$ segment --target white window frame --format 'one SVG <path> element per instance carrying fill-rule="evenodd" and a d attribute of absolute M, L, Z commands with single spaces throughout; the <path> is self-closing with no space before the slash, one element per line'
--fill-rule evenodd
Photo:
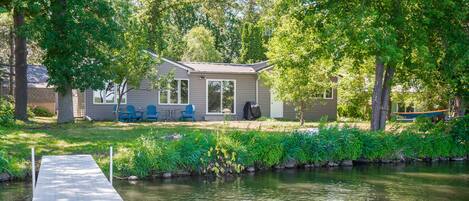
<path fill-rule="evenodd" d="M 161 105 L 186 105 L 190 104 L 190 80 L 181 78 L 182 79 L 177 78 L 179 79 L 173 79 L 178 81 L 177 84 L 178 89 L 177 92 L 177 99 L 178 99 L 177 103 L 170 103 L 170 90 L 159 90 L 158 97 L 158 104 Z M 187 103 L 181 103 L 181 80 L 186 80 L 188 84 L 187 86 L 188 88 L 188 98 Z M 167 94 L 167 103 L 161 103 L 161 94 L 162 92 L 166 92 Z"/>
<path fill-rule="evenodd" d="M 399 105 L 404 105 L 404 111 L 402 112 L 408 112 L 407 109 L 410 105 L 403 103 L 396 103 L 396 107 L 395 112 L 399 112 Z M 414 113 L 416 110 L 415 106 L 412 106 L 412 108 L 414 109 Z"/>
<path fill-rule="evenodd" d="M 331 97 L 329 98 L 326 96 L 327 92 L 326 94 L 327 90 L 324 91 L 323 95 L 323 99 L 330 100 L 334 99 L 334 89 L 332 88 L 330 88 L 331 92 Z"/>
<path fill-rule="evenodd" d="M 117 85 L 114 87 L 115 95 L 114 99 L 112 103 L 107 103 L 105 99 L 103 103 L 96 102 L 95 97 L 95 92 L 100 91 L 104 91 L 102 90 L 92 90 L 92 94 L 93 104 L 100 105 L 113 105 L 117 104 L 118 100 L 119 93 Z M 127 104 L 127 93 L 125 93 L 122 98 L 124 98 L 125 101 L 121 102 L 121 104 Z M 126 88 L 125 91 L 127 88 L 126 86 Z"/>
<path fill-rule="evenodd" d="M 235 79 L 206 79 L 206 114 L 209 115 L 221 115 L 225 114 L 232 115 L 236 115 L 236 106 L 237 84 Z M 209 112 L 208 109 L 208 83 L 211 81 L 220 81 L 223 85 L 223 81 L 233 81 L 234 85 L 234 107 L 234 111 L 231 112 L 233 113 L 223 113 L 223 108 L 221 108 L 221 112 Z M 220 99 L 220 107 L 223 107 L 223 90 L 221 90 Z M 221 89 L 223 88 L 221 85 Z"/>

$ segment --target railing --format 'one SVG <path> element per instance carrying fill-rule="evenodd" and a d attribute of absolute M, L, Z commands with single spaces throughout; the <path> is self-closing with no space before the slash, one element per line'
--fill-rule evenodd
<path fill-rule="evenodd" d="M 32 167 L 31 171 L 32 179 L 32 192 L 34 198 L 34 192 L 36 185 L 36 179 L 35 154 L 35 149 L 33 146 L 31 149 L 31 163 Z M 110 167 L 109 177 L 109 181 L 112 187 L 113 183 L 113 148 L 114 147 L 110 146 L 110 154 L 109 152 L 110 160 L 110 164 L 109 169 Z"/>

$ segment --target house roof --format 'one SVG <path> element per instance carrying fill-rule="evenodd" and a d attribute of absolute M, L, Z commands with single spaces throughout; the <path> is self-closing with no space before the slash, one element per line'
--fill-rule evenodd
<path fill-rule="evenodd" d="M 241 74 L 256 74 L 263 69 L 270 67 L 271 65 L 266 61 L 250 64 L 244 64 L 222 63 L 198 62 L 173 61 L 169 59 L 161 57 L 162 60 L 184 69 L 190 72 L 201 73 L 218 73 Z M 155 58 L 159 56 L 152 52 L 146 51 Z"/>
<path fill-rule="evenodd" d="M 215 63 L 195 62 L 178 62 L 193 69 L 193 72 L 210 73 L 231 73 L 250 74 L 254 74 L 257 72 L 256 71 L 253 67 L 253 65 L 245 64 L 241 64 L 219 63 Z"/>
<path fill-rule="evenodd" d="M 47 87 L 49 77 L 48 72 L 46 67 L 42 65 L 28 65 L 27 73 L 28 87 L 41 88 L 47 88 L 48 86 Z"/>
<path fill-rule="evenodd" d="M 49 77 L 48 72 L 46 67 L 42 65 L 33 65 L 29 64 L 27 68 L 27 77 L 28 87 L 39 88 L 48 88 L 48 85 L 47 87 Z M 2 84 L 5 86 L 8 86 L 8 80 L 4 79 Z M 8 73 L 6 70 L 3 72 Z M 7 78 L 8 76 L 4 77 Z"/>

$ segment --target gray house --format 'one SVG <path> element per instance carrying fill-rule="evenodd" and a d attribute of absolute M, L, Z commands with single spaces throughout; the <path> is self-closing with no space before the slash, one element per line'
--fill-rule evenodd
<path fill-rule="evenodd" d="M 148 82 L 144 81 L 141 88 L 129 91 L 123 100 L 123 104 L 130 104 L 141 110 L 145 110 L 147 105 L 156 105 L 160 114 L 160 118 L 167 119 L 173 112 L 173 118 L 177 118 L 188 103 L 195 106 L 197 120 L 223 120 L 223 112 L 230 112 L 231 119 L 241 120 L 243 116 L 243 108 L 246 102 L 255 101 L 260 105 L 262 116 L 275 118 L 290 119 L 296 119 L 296 114 L 293 107 L 275 99 L 275 95 L 259 78 L 259 73 L 270 68 L 267 62 L 263 62 L 252 64 L 203 63 L 189 62 L 178 62 L 163 58 L 159 68 L 159 73 L 165 74 L 171 71 L 175 71 L 175 78 L 169 90 L 148 90 Z M 97 91 L 85 90 L 85 115 L 95 120 L 106 120 L 113 119 L 113 108 L 117 101 L 115 89 L 111 85 L 105 90 Z M 304 118 L 308 120 L 318 120 L 323 116 L 327 115 L 330 120 L 335 120 L 337 116 L 337 94 L 335 88 L 324 92 L 322 103 L 310 106 Z"/>

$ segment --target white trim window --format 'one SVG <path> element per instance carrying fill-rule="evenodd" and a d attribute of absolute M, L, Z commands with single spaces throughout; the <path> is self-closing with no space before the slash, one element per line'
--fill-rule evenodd
<path fill-rule="evenodd" d="M 119 95 L 118 87 L 113 83 L 106 83 L 105 85 L 105 89 L 101 90 L 94 90 L 93 93 L 93 104 L 117 104 L 118 100 L 118 93 Z M 121 104 L 126 104 L 127 102 L 127 94 L 124 94 L 122 98 Z"/>
<path fill-rule="evenodd" d="M 326 89 L 324 92 L 324 94 L 323 98 L 326 99 L 333 99 L 333 90 L 331 87 L 330 89 Z"/>
<path fill-rule="evenodd" d="M 189 102 L 189 80 L 187 79 L 174 79 L 169 85 L 167 90 L 160 90 L 159 93 L 159 104 L 162 105 L 187 105 Z"/>
<path fill-rule="evenodd" d="M 218 79 L 206 79 L 206 114 L 236 114 L 236 80 Z"/>
<path fill-rule="evenodd" d="M 331 88 L 329 89 L 323 90 L 325 91 L 321 94 L 316 94 L 315 97 L 319 99 L 321 98 L 326 99 L 333 99 L 333 89 Z"/>

